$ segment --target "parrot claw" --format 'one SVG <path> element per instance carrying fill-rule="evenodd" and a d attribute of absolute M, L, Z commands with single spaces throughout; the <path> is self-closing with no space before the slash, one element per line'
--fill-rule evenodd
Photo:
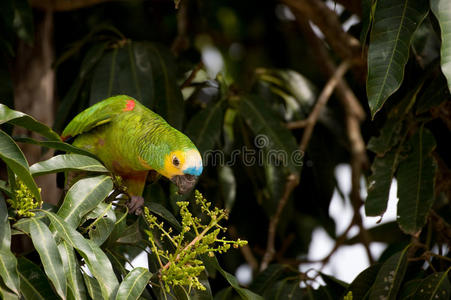
<path fill-rule="evenodd" d="M 129 208 L 129 213 L 137 215 L 139 215 L 142 213 L 142 209 L 144 205 L 144 198 L 141 196 L 131 196 L 131 197 L 128 203 L 127 204 L 128 210 Z"/>

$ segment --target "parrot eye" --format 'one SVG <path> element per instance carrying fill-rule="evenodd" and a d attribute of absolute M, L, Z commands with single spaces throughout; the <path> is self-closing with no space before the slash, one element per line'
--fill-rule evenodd
<path fill-rule="evenodd" d="M 179 166 L 180 162 L 176 156 L 174 156 L 173 159 L 172 163 L 173 161 L 173 163 L 176 167 Z"/>

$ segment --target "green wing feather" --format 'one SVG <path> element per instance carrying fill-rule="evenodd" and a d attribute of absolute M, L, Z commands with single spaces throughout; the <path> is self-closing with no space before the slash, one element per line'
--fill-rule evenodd
<path fill-rule="evenodd" d="M 62 134 L 63 141 L 64 140 L 70 137 L 74 137 L 82 133 L 87 132 L 98 126 L 105 124 L 111 121 L 113 117 L 123 112 L 126 106 L 127 100 L 134 100 L 138 104 L 139 102 L 129 96 L 123 95 L 118 95 L 99 102 L 85 110 L 76 116 L 67 126 L 64 130 Z"/>

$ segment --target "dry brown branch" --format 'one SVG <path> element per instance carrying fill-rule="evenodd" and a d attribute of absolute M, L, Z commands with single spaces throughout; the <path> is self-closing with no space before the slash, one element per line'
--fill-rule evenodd
<path fill-rule="evenodd" d="M 359 210 L 363 203 L 360 197 L 360 180 L 362 173 L 362 169 L 368 166 L 365 143 L 361 135 L 360 126 L 360 122 L 365 119 L 365 113 L 357 98 L 343 78 L 337 83 L 336 92 L 337 97 L 344 109 L 345 114 L 346 126 L 349 141 L 351 156 L 351 168 L 352 172 L 351 179 L 352 184 L 350 197 L 354 210 L 354 223 L 359 226 L 362 242 L 368 255 L 369 261 L 372 262 L 373 260 L 369 246 L 370 242 L 369 236 L 363 225 Z M 297 20 L 304 35 L 313 49 L 319 67 L 325 76 L 331 76 L 336 73 L 336 67 L 325 46 L 323 41 L 317 37 L 306 20 L 309 19 L 298 11 L 296 15 Z"/>
<path fill-rule="evenodd" d="M 180 87 L 180 89 L 182 89 L 189 86 L 194 79 L 198 71 L 202 69 L 204 65 L 203 62 L 201 62 L 196 65 L 196 66 L 192 71 L 188 77 L 183 83 Z"/>
<path fill-rule="evenodd" d="M 307 119 L 308 124 L 306 125 L 299 148 L 301 152 L 305 152 L 308 144 L 310 140 L 315 125 L 322 110 L 326 104 L 333 92 L 338 83 L 342 78 L 351 65 L 350 61 L 344 61 L 336 70 L 323 89 L 312 111 Z"/>
<path fill-rule="evenodd" d="M 302 14 L 307 17 L 307 20 L 311 20 L 321 31 L 330 45 L 339 56 L 343 59 L 351 59 L 361 56 L 361 49 L 360 42 L 354 37 L 344 31 L 336 13 L 327 7 L 327 6 L 323 1 L 313 0 L 280 0 L 294 11 Z"/>
<path fill-rule="evenodd" d="M 275 240 L 276 232 L 280 217 L 283 210 L 294 188 L 298 185 L 299 181 L 299 177 L 294 174 L 290 174 L 287 179 L 287 180 L 282 198 L 279 200 L 278 205 L 276 212 L 270 221 L 268 231 L 267 247 L 260 266 L 260 271 L 265 270 L 274 257 L 275 253 Z"/>
<path fill-rule="evenodd" d="M 189 48 L 190 42 L 187 34 L 188 30 L 189 21 L 188 16 L 188 1 L 186 0 L 181 2 L 176 3 L 177 13 L 177 35 L 173 42 L 171 46 L 171 51 L 175 56 L 179 56 L 180 53 Z"/>

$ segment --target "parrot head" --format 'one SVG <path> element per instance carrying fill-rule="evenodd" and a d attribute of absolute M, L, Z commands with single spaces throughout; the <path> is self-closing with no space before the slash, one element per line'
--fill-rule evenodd
<path fill-rule="evenodd" d="M 195 185 L 197 178 L 202 172 L 203 168 L 201 155 L 197 149 L 188 149 L 183 151 L 179 150 L 172 151 L 166 156 L 165 161 L 165 172 L 167 172 L 167 176 L 172 182 L 176 184 L 179 190 L 179 193 L 185 193 L 191 189 Z"/>
<path fill-rule="evenodd" d="M 154 151 L 150 151 L 150 154 L 159 161 L 157 162 L 158 167 L 154 168 L 156 171 L 170 180 L 178 187 L 178 192 L 182 194 L 187 192 L 193 188 L 197 181 L 197 177 L 201 175 L 203 168 L 202 159 L 201 155 L 195 146 L 187 136 L 172 127 L 169 133 L 161 135 L 158 142 L 162 151 L 158 151 L 157 158 Z"/>

